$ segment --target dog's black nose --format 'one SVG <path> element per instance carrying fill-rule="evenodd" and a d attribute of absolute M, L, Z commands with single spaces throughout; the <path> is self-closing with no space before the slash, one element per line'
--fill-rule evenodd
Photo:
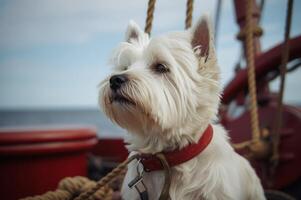
<path fill-rule="evenodd" d="M 126 75 L 113 75 L 110 79 L 110 88 L 115 91 L 119 89 L 126 81 L 127 83 L 128 77 L 127 79 Z"/>

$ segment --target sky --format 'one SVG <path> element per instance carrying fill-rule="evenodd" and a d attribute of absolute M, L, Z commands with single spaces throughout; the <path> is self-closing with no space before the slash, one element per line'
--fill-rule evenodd
<path fill-rule="evenodd" d="M 124 38 L 124 33 L 129 20 L 134 19 L 143 29 L 146 16 L 147 0 L 138 0 L 124 1 L 112 0 L 108 1 L 102 0 L 0 0 L 0 109 L 78 108 L 97 108 L 98 89 L 97 84 L 110 73 L 110 67 L 107 63 L 110 53 Z M 220 24 L 217 41 L 217 51 L 219 64 L 221 68 L 222 84 L 226 84 L 234 74 L 232 70 L 240 55 L 240 44 L 235 38 L 238 28 L 235 22 L 234 9 L 231 0 L 223 0 Z M 262 26 L 264 30 L 264 34 L 261 39 L 263 52 L 283 40 L 286 0 L 267 0 L 262 18 Z M 155 9 L 152 35 L 157 35 L 171 31 L 184 29 L 186 0 L 169 1 L 165 0 L 158 0 Z M 299 69 L 288 76 L 285 102 L 301 103 L 301 93 L 296 93 L 300 86 L 301 70 Z M 203 14 L 209 14 L 214 22 L 216 0 L 195 0 L 193 17 L 194 21 Z M 301 7 L 301 1 L 295 1 L 291 33 L 291 38 L 301 34 L 301 12 L 297 12 Z M 272 89 L 276 90 L 278 86 L 277 81 L 272 84 Z"/>

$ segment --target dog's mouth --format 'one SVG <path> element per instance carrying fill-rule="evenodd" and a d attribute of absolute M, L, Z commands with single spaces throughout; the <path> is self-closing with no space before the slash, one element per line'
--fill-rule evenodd
<path fill-rule="evenodd" d="M 126 104 L 135 105 L 134 101 L 129 98 L 119 94 L 113 94 L 110 99 L 112 104 L 113 102 L 121 104 Z"/>

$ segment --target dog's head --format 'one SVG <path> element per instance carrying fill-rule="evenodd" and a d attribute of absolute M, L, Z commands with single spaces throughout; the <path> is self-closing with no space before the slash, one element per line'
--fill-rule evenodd
<path fill-rule="evenodd" d="M 217 66 L 215 53 L 213 45 L 213 36 L 207 18 L 203 17 L 198 21 L 194 27 L 186 31 L 170 33 L 150 39 L 133 21 L 129 23 L 126 33 L 126 41 L 121 43 L 113 54 L 111 61 L 115 71 L 101 83 L 99 101 L 104 111 L 109 118 L 124 128 L 135 134 L 145 135 L 150 134 L 180 134 L 185 132 L 189 133 L 203 126 L 207 126 L 210 121 L 215 118 L 219 102 L 220 87 L 219 82 L 219 71 Z"/>

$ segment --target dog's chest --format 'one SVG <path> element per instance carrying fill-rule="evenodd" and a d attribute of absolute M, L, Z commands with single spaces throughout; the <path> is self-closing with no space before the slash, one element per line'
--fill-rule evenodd
<path fill-rule="evenodd" d="M 164 182 L 164 173 L 160 171 L 155 171 L 157 172 L 145 173 L 143 174 L 143 178 L 142 180 L 147 190 L 148 196 L 150 200 L 159 198 Z M 133 166 L 129 166 L 128 170 L 123 183 L 122 190 L 122 195 L 123 199 L 131 199 L 136 200 L 134 199 L 140 200 L 139 195 L 135 188 L 129 188 L 128 184 L 138 176 L 136 168 Z"/>
<path fill-rule="evenodd" d="M 187 175 L 181 170 L 172 170 L 170 191 L 171 199 L 175 200 L 182 199 L 192 200 L 193 199 L 202 199 L 202 189 L 194 186 L 198 185 L 195 183 L 201 180 L 192 174 L 189 178 L 182 178 Z M 148 196 L 150 200 L 155 200 L 159 199 L 160 194 L 161 194 L 165 179 L 164 172 L 162 171 L 156 171 L 148 173 L 144 173 L 143 178 L 143 182 L 147 188 Z M 122 190 L 122 195 L 124 199 L 135 199 L 140 200 L 139 195 L 135 188 L 131 189 L 128 187 L 128 183 L 135 179 L 137 176 L 137 171 L 133 164 L 128 169 L 123 185 Z M 194 191 L 191 191 L 191 187 L 194 188 Z"/>

